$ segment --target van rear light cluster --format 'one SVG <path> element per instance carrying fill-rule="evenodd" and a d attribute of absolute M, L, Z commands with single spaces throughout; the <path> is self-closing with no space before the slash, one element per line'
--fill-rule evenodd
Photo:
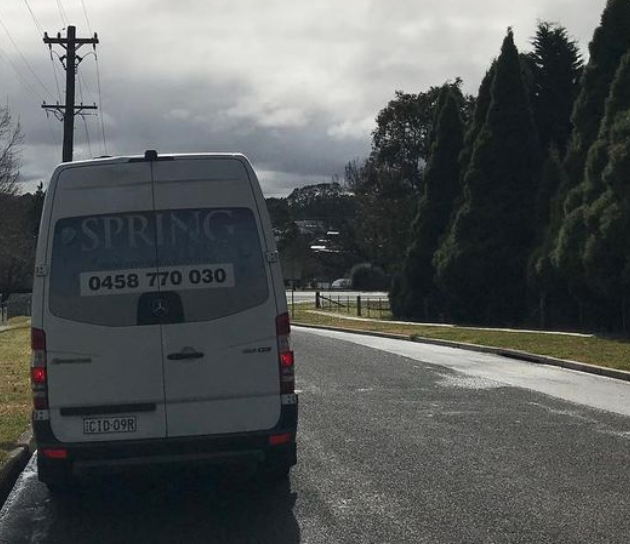
<path fill-rule="evenodd" d="M 295 393 L 294 353 L 291 349 L 290 342 L 290 320 L 288 312 L 277 316 L 276 321 L 276 326 L 278 349 L 280 380 L 280 391 L 282 395 Z"/>
<path fill-rule="evenodd" d="M 66 449 L 62 448 L 47 448 L 42 450 L 43 457 L 50 459 L 68 459 L 68 453 Z"/>
<path fill-rule="evenodd" d="M 33 406 L 35 410 L 48 410 L 48 404 L 47 370 L 46 365 L 46 339 L 44 331 L 36 328 L 31 328 L 31 347 L 32 351 L 31 366 L 31 380 L 33 400 Z"/>

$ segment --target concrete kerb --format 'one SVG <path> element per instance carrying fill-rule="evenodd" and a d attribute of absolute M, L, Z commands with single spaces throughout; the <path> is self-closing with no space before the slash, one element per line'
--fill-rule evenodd
<path fill-rule="evenodd" d="M 319 325 L 313 325 L 297 322 L 292 322 L 296 326 L 356 334 L 376 337 L 412 341 L 427 344 L 461 349 L 478 352 L 492 354 L 537 364 L 542 364 L 570 369 L 577 371 L 589 373 L 630 382 L 630 372 L 598 366 L 580 362 L 538 355 L 527 352 L 517 350 L 443 340 L 399 334 L 378 332 Z"/>
<path fill-rule="evenodd" d="M 12 450 L 4 464 L 0 469 L 0 508 L 3 506 L 19 476 L 26 466 L 35 449 L 34 437 L 30 428 L 21 435 L 16 444 L 16 448 Z"/>

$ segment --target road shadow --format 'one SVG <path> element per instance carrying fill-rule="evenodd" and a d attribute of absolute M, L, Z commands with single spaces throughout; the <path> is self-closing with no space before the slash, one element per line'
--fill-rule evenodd
<path fill-rule="evenodd" d="M 288 480 L 274 483 L 262 480 L 253 473 L 226 469 L 222 470 L 198 469 L 115 476 L 92 479 L 89 486 L 82 485 L 70 494 L 51 497 L 50 518 L 46 542 L 73 543 L 151 543 L 203 544 L 212 543 L 261 543 L 292 544 L 300 542 L 300 531 L 293 510 L 297 497 Z"/>

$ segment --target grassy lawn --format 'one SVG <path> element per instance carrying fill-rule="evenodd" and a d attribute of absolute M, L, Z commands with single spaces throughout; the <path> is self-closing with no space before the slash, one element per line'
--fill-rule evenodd
<path fill-rule="evenodd" d="M 31 400 L 29 376 L 30 346 L 30 326 L 28 318 L 16 318 L 9 321 L 10 329 L 0 332 L 0 466 L 4 461 L 8 453 L 12 450 L 17 439 L 26 429 L 29 423 L 31 407 Z"/>
<path fill-rule="evenodd" d="M 415 336 L 525 351 L 530 353 L 578 361 L 595 365 L 630 371 L 630 339 L 620 340 L 595 337 L 584 337 L 553 334 L 543 334 L 532 332 L 507 332 L 489 331 L 455 327 L 429 327 L 421 325 L 405 325 L 383 322 L 357 321 L 339 318 L 332 311 L 328 316 L 309 313 L 313 305 L 295 305 L 294 323 L 331 326 L 355 330 L 360 330 L 400 334 L 409 337 Z"/>

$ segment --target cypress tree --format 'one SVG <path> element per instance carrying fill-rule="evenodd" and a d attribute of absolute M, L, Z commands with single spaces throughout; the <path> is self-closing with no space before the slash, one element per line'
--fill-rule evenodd
<path fill-rule="evenodd" d="M 401 317 L 417 320 L 423 319 L 428 320 L 438 318 L 435 296 L 437 292 L 433 279 L 435 273 L 432 260 L 440 239 L 448 224 L 454 201 L 459 191 L 459 173 L 458 158 L 461 152 L 463 143 L 463 124 L 460 110 L 463 96 L 456 90 L 444 85 L 439 99 L 440 109 L 437 116 L 434 132 L 434 141 L 429 160 L 424 171 L 423 193 L 419 202 L 417 214 L 412 225 L 411 243 L 404 261 L 400 288 L 395 295 L 396 300 L 393 305 Z"/>
<path fill-rule="evenodd" d="M 601 18 L 601 23 L 594 33 L 593 40 L 589 45 L 590 57 L 581 81 L 581 89 L 574 106 L 572 121 L 575 128 L 571 139 L 565 164 L 572 186 L 576 186 L 581 182 L 587 154 L 591 146 L 597 138 L 600 124 L 604 114 L 605 103 L 610 91 L 610 87 L 621 59 L 630 45 L 630 2 L 626 0 L 608 0 Z"/>
<path fill-rule="evenodd" d="M 459 159 L 460 165 L 460 170 L 462 175 L 466 172 L 473 152 L 474 145 L 478 135 L 485 124 L 487 115 L 491 100 L 491 89 L 496 69 L 496 60 L 487 71 L 481 83 L 476 101 L 473 115 L 467 126 L 465 133 L 463 149 Z"/>
<path fill-rule="evenodd" d="M 601 187 L 601 194 L 592 204 L 585 209 L 586 239 L 583 257 L 583 262 L 587 280 L 597 293 L 603 295 L 612 305 L 618 295 L 622 294 L 622 323 L 625 331 L 627 325 L 626 312 L 628 284 L 624 275 L 628 272 L 630 251 L 630 237 L 627 233 L 630 226 L 630 202 L 627 197 L 630 190 L 630 181 L 627 163 L 630 154 L 627 147 L 630 143 L 628 136 L 630 125 L 628 119 L 630 115 L 630 48 L 620 64 L 606 104 L 606 114 L 601 126 L 598 141 L 591 147 L 587 164 L 587 181 L 590 187 Z"/>
<path fill-rule="evenodd" d="M 565 217 L 559 230 L 553 255 L 554 262 L 568 286 L 580 300 L 581 305 L 585 303 L 601 309 L 602 303 L 596 298 L 605 291 L 597 287 L 599 282 L 593 280 L 593 271 L 586 273 L 584 267 L 587 241 L 591 233 L 598 228 L 599 217 L 603 203 L 598 201 L 608 189 L 603 182 L 603 173 L 609 161 L 609 151 L 611 131 L 616 119 L 626 108 L 630 107 L 630 47 L 619 63 L 614 82 L 610 86 L 610 95 L 605 104 L 603 117 L 601 121 L 598 137 L 589 150 L 584 171 L 584 178 L 579 187 L 570 192 L 564 205 Z M 596 287 L 594 294 L 590 290 L 592 286 Z"/>
<path fill-rule="evenodd" d="M 608 149 L 609 160 L 602 176 L 606 189 L 593 205 L 589 211 L 597 220 L 595 227 L 590 233 L 585 246 L 584 265 L 590 284 L 607 298 L 608 302 L 620 308 L 620 322 L 622 330 L 627 333 L 629 325 L 628 318 L 630 291 L 630 108 L 613 125 L 610 132 L 610 145 Z"/>
<path fill-rule="evenodd" d="M 630 2 L 626 0 L 608 0 L 601 19 L 601 24 L 595 31 L 593 39 L 589 46 L 590 56 L 581 81 L 581 89 L 575 104 L 572 119 L 574 128 L 564 165 L 567 173 L 566 181 L 561 187 L 556 198 L 563 202 L 563 219 L 555 238 L 552 260 L 563 282 L 573 294 L 580 307 L 580 325 L 583 326 L 582 310 L 585 304 L 590 306 L 589 314 L 594 315 L 602 308 L 601 302 L 595 299 L 587 283 L 583 263 L 586 242 L 588 235 L 588 210 L 602 194 L 601 173 L 607 162 L 605 148 L 599 137 L 605 113 L 606 101 L 610 93 L 612 83 L 622 58 L 630 46 Z"/>
<path fill-rule="evenodd" d="M 491 101 L 484 126 L 477 137 L 470 163 L 464 178 L 464 195 L 448 234 L 435 257 L 437 280 L 444 294 L 450 298 L 455 317 L 468 321 L 482 321 L 490 323 L 513 323 L 521 320 L 525 301 L 527 259 L 534 240 L 534 212 L 540 164 L 539 146 L 531 108 L 512 31 L 509 30 L 503 44 L 491 90 Z"/>
<path fill-rule="evenodd" d="M 556 24 L 547 22 L 539 22 L 535 36 L 532 40 L 533 50 L 528 56 L 532 73 L 533 85 L 532 107 L 539 134 L 539 140 L 543 154 L 547 154 L 552 145 L 564 156 L 569 138 L 573 127 L 571 117 L 575 100 L 578 94 L 583 65 L 577 42 L 569 38 L 566 28 Z"/>
<path fill-rule="evenodd" d="M 528 267 L 528 284 L 537 297 L 539 321 L 540 328 L 545 328 L 549 322 L 548 311 L 548 300 L 550 295 L 555 294 L 560 285 L 556 269 L 553 265 L 551 257 L 554 240 L 552 233 L 559 231 L 562 216 L 562 203 L 555 198 L 559 188 L 565 181 L 565 175 L 559 152 L 554 145 L 549 150 L 542 171 L 536 207 L 537 245 L 531 255 Z"/>

